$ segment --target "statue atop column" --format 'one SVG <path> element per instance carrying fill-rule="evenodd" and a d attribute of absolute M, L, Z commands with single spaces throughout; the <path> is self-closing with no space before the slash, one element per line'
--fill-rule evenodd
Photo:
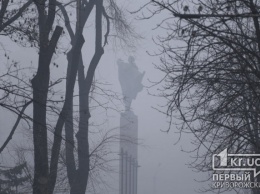
<path fill-rule="evenodd" d="M 124 96 L 125 112 L 122 112 L 120 116 L 120 154 L 119 187 L 119 194 L 137 194 L 138 166 L 138 116 L 134 114 L 134 111 L 130 110 L 132 100 L 136 99 L 137 95 L 143 88 L 142 81 L 144 74 L 139 71 L 137 66 L 136 66 L 134 57 L 130 56 L 127 63 L 121 60 L 118 60 L 118 69 L 119 79 L 122 90 L 123 96 Z"/>
<path fill-rule="evenodd" d="M 124 102 L 126 110 L 130 110 L 131 104 L 133 99 L 136 99 L 137 94 L 141 91 L 142 91 L 143 87 L 142 82 L 141 84 L 144 75 L 144 71 L 143 73 L 139 72 L 138 68 L 135 63 L 135 60 L 133 56 L 129 56 L 128 61 L 128 63 L 126 63 L 120 59 L 118 60 L 117 65 L 118 63 L 119 79 L 120 83 L 124 97 Z"/>

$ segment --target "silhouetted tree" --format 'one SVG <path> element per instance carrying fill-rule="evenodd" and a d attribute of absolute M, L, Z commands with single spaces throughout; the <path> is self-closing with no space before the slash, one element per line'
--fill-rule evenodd
<path fill-rule="evenodd" d="M 155 41 L 160 49 L 159 54 L 162 64 L 156 65 L 158 69 L 165 73 L 161 94 L 167 101 L 165 114 L 170 117 L 170 127 L 174 126 L 184 133 L 193 133 L 197 139 L 193 142 L 197 160 L 191 165 L 201 171 L 212 171 L 211 163 L 212 153 L 218 153 L 227 147 L 232 153 L 259 153 L 259 99 L 260 95 L 259 80 L 260 39 L 259 16 L 259 2 L 251 0 L 240 1 L 240 0 L 199 1 L 195 4 L 191 1 L 179 1 L 173 2 L 152 0 L 149 6 L 154 6 L 150 11 L 151 16 L 164 12 L 166 18 L 157 26 L 167 31 L 166 35 L 159 36 Z M 177 118 L 180 123 L 176 123 L 173 118 Z M 259 193 L 258 189 L 253 192 Z"/>
<path fill-rule="evenodd" d="M 22 118 L 27 118 L 29 129 L 32 121 L 34 160 L 34 166 L 33 193 L 49 193 L 50 194 L 54 192 L 58 174 L 61 145 L 63 139 L 62 132 L 65 123 L 66 164 L 67 166 L 68 178 L 71 189 L 71 193 L 85 193 L 87 185 L 91 163 L 91 157 L 95 159 L 95 164 L 97 164 L 96 158 L 101 158 L 97 151 L 104 147 L 107 143 L 108 137 L 104 138 L 104 141 L 91 151 L 89 147 L 89 136 L 90 100 L 93 89 L 94 76 L 96 68 L 104 52 L 104 48 L 108 41 L 112 25 L 116 32 L 113 36 L 118 37 L 120 36 L 119 40 L 126 43 L 133 31 L 127 22 L 122 11 L 113 0 L 104 2 L 101 0 L 93 0 L 87 1 L 83 0 L 60 2 L 53 0 L 33 0 L 23 5 L 18 2 L 10 1 L 12 6 L 9 10 L 7 6 L 9 1 L 2 1 L 2 27 L 3 35 L 8 35 L 13 40 L 23 46 L 28 46 L 35 47 L 39 54 L 37 70 L 32 79 L 25 80 L 18 78 L 20 82 L 24 83 L 28 88 L 24 87 L 19 90 L 24 95 L 20 96 L 18 92 L 12 93 L 15 99 L 19 99 L 20 103 L 16 110 L 18 117 L 14 126 L 0 150 L 1 152 L 11 139 Z M 52 99 L 55 95 L 55 91 L 51 90 L 53 86 L 61 81 L 62 78 L 54 82 L 50 78 L 50 66 L 53 55 L 59 53 L 58 46 L 58 41 L 62 35 L 63 29 L 59 26 L 55 26 L 57 21 L 61 25 L 61 12 L 65 21 L 64 26 L 66 26 L 71 39 L 71 49 L 67 54 L 68 66 L 67 70 L 65 96 L 58 100 Z M 95 51 L 85 76 L 81 51 L 85 41 L 83 36 L 85 25 L 91 13 L 95 13 Z M 79 130 L 76 136 L 78 145 L 74 145 L 74 137 L 73 120 L 75 120 L 73 109 L 73 94 L 77 75 L 79 82 L 79 100 L 80 104 L 79 117 Z M 77 13 L 75 30 L 73 32 L 69 17 L 65 8 L 69 5 L 73 5 L 69 9 L 75 9 Z M 56 114 L 57 118 L 54 129 L 50 125 L 47 121 L 48 114 L 52 115 Z M 33 103 L 33 114 L 31 118 L 24 113 L 26 108 L 31 103 Z M 48 145 L 48 130 L 54 134 L 53 144 Z M 14 20 L 13 23 L 7 22 L 7 18 L 13 15 L 20 20 Z M 78 151 L 76 159 L 74 157 L 74 150 Z M 60 106 L 54 106 L 58 102 L 64 103 Z M 50 147 L 52 152 L 47 152 Z M 105 18 L 105 24 L 101 21 Z M 54 63 L 55 68 L 59 66 Z M 11 98 L 10 103 L 14 102 Z M 103 32 L 105 27 L 106 33 Z"/>
<path fill-rule="evenodd" d="M 60 36 L 62 32 L 62 27 L 56 26 L 53 34 L 51 31 L 53 27 L 56 14 L 56 0 L 51 0 L 47 1 L 43 0 L 33 0 L 37 8 L 38 17 L 38 21 L 39 37 L 38 35 L 39 43 L 39 55 L 38 66 L 36 74 L 32 80 L 33 96 L 33 130 L 34 152 L 34 176 L 33 193 L 35 194 L 48 193 L 49 166 L 48 162 L 47 139 L 46 112 L 46 108 L 47 100 L 50 78 L 50 66 L 52 57 L 55 51 L 56 46 Z"/>
<path fill-rule="evenodd" d="M 85 76 L 82 54 L 77 56 L 77 61 L 69 51 L 67 56 L 68 62 L 68 73 L 67 77 L 73 76 L 75 78 L 77 70 L 78 75 L 79 91 L 79 128 L 76 135 L 77 141 L 77 161 L 75 160 L 74 151 L 75 144 L 74 139 L 73 114 L 73 101 L 72 96 L 68 98 L 68 103 L 66 115 L 65 127 L 66 149 L 66 160 L 68 177 L 71 189 L 71 193 L 85 193 L 89 176 L 91 155 L 89 151 L 89 130 L 90 108 L 90 102 L 91 88 L 93 84 L 95 71 L 104 52 L 105 45 L 108 44 L 108 39 L 111 28 L 111 22 L 115 30 L 119 35 L 122 33 L 121 37 L 126 36 L 133 32 L 130 26 L 126 21 L 122 12 L 113 0 L 105 2 L 101 1 L 90 1 L 88 4 L 83 1 L 77 1 L 77 21 L 75 33 L 73 32 L 68 15 L 65 9 L 62 5 L 59 6 L 63 14 L 66 23 L 66 27 L 69 33 L 71 39 L 72 47 L 78 48 L 80 45 L 75 45 L 75 41 L 79 40 L 84 28 L 86 20 L 85 15 L 87 7 L 90 12 L 95 4 L 95 51 Z M 103 34 L 102 18 L 105 18 L 106 24 L 106 33 Z M 67 80 L 67 87 L 69 87 L 69 80 Z M 79 55 L 81 47 L 79 48 L 78 53 Z M 112 15 L 110 17 L 107 12 L 108 12 Z"/>

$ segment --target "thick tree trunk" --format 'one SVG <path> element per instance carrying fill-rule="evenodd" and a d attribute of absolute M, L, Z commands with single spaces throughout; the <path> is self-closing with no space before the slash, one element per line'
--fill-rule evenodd
<path fill-rule="evenodd" d="M 68 99 L 68 112 L 67 117 L 65 123 L 65 137 L 66 143 L 65 141 L 66 158 L 67 176 L 68 176 L 69 184 L 72 186 L 76 171 L 76 164 L 74 154 L 74 144 L 75 144 L 74 140 L 74 136 L 73 117 L 73 98 L 69 98 L 71 99 Z M 67 78 L 69 78 L 71 69 L 71 64 L 68 64 L 67 73 Z M 73 59 L 69 59 L 72 57 L 69 53 L 67 57 L 69 62 L 70 61 Z M 68 80 L 67 82 L 67 89 L 68 87 Z"/>
<path fill-rule="evenodd" d="M 65 141 L 66 158 L 67 176 L 68 176 L 69 184 L 71 185 L 73 182 L 76 171 L 76 167 L 74 153 L 74 139 L 73 114 L 73 98 L 69 103 L 68 108 L 69 106 L 67 118 L 65 122 L 65 137 L 66 143 Z"/>
<path fill-rule="evenodd" d="M 34 150 L 34 154 L 35 168 L 34 172 L 33 193 L 36 194 L 43 194 L 47 193 L 48 175 L 49 170 L 48 165 L 47 141 L 46 115 L 46 105 L 48 89 L 49 71 L 45 69 L 41 73 L 37 73 L 32 83 L 33 91 L 33 128 Z M 39 62 L 43 64 L 43 61 Z M 45 54 L 40 54 L 43 56 Z"/>
<path fill-rule="evenodd" d="M 88 132 L 88 126 L 90 116 L 87 103 L 88 95 L 86 88 L 80 88 L 79 97 L 80 115 L 79 126 L 79 130 L 76 136 L 78 144 L 78 169 L 76 173 L 76 176 L 72 185 L 71 186 L 71 194 L 85 194 L 86 190 L 89 172 L 89 153 Z"/>
<path fill-rule="evenodd" d="M 48 193 L 51 194 L 53 193 L 56 182 L 58 165 L 58 161 L 62 138 L 62 129 L 64 125 L 66 119 L 69 113 L 68 111 L 70 108 L 71 101 L 73 98 L 73 92 L 77 74 L 78 68 L 79 59 L 82 47 L 85 41 L 82 34 L 85 22 L 86 22 L 93 8 L 95 0 L 90 0 L 84 8 L 79 9 L 81 21 L 76 21 L 82 24 L 76 29 L 75 35 L 74 35 L 69 22 L 69 18 L 64 7 L 60 4 L 58 4 L 64 16 L 65 20 L 65 24 L 69 32 L 70 37 L 71 35 L 72 48 L 68 54 L 68 66 L 70 69 L 70 74 L 67 78 L 67 84 L 64 104 L 56 125 L 54 135 L 54 141 L 52 149 L 51 160 L 50 164 L 49 191 Z M 68 173 L 68 177 L 69 176 L 75 173 Z M 70 181 L 75 177 L 69 177 Z M 70 171 L 73 172 L 73 170 Z M 71 152 L 71 147 L 70 150 Z"/>
<path fill-rule="evenodd" d="M 32 79 L 33 97 L 33 130 L 34 152 L 34 160 L 35 164 L 33 188 L 33 194 L 47 194 L 48 190 L 48 177 L 49 173 L 48 156 L 47 132 L 46 121 L 46 109 L 48 90 L 49 85 L 50 73 L 49 66 L 59 38 L 62 32 L 62 27 L 56 27 L 53 35 L 49 45 L 43 46 L 40 47 L 39 60 L 38 70 L 36 76 Z"/>
<path fill-rule="evenodd" d="M 85 194 L 87 186 L 89 175 L 89 166 L 90 162 L 89 153 L 89 141 L 88 137 L 89 133 L 89 120 L 90 116 L 89 103 L 89 97 L 90 91 L 94 76 L 96 68 L 101 58 L 104 53 L 104 50 L 102 46 L 102 18 L 103 4 L 103 0 L 97 0 L 96 3 L 96 46 L 95 53 L 91 61 L 87 72 L 86 79 L 82 79 L 82 73 L 79 77 L 79 101 L 80 111 L 79 130 L 76 136 L 78 144 L 78 167 L 74 181 L 71 187 L 71 194 Z M 83 68 L 82 66 L 79 67 Z"/>
<path fill-rule="evenodd" d="M 67 118 L 65 124 L 65 138 L 66 142 L 65 146 L 66 152 L 66 164 L 68 177 L 69 183 L 72 186 L 75 178 L 76 170 L 76 163 L 74 153 L 74 145 L 75 147 L 74 136 L 73 117 L 73 98 L 71 98 L 70 100 L 69 98 L 68 113 Z M 84 80 L 84 67 L 82 57 L 82 55 L 80 54 L 78 70 L 78 76 L 79 82 L 80 84 L 80 80 Z M 67 70 L 68 74 L 68 78 L 69 76 L 71 67 L 69 65 Z M 72 56 L 68 55 L 68 60 L 70 61 L 69 57 L 70 58 Z"/>
<path fill-rule="evenodd" d="M 76 79 L 80 54 L 81 49 L 85 41 L 83 36 L 78 36 L 78 38 L 75 42 L 75 44 L 72 48 L 69 54 L 71 57 L 68 63 L 69 63 L 68 66 L 71 67 L 69 76 L 67 79 L 67 84 L 64 105 L 60 114 L 55 128 L 54 137 L 54 141 L 52 149 L 51 161 L 50 168 L 50 177 L 49 194 L 53 193 L 56 182 L 57 175 L 58 163 L 59 153 L 61 145 L 61 141 L 62 129 L 65 122 L 68 116 L 68 114 L 72 114 L 69 111 L 71 106 L 71 102 L 73 99 L 73 95 L 74 87 Z"/>

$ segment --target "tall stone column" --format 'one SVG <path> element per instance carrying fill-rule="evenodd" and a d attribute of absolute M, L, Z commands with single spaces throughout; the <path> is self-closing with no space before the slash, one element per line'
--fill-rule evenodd
<path fill-rule="evenodd" d="M 143 87 L 141 83 L 144 73 L 140 73 L 136 65 L 133 57 L 129 57 L 128 63 L 123 62 L 122 60 L 118 60 L 119 79 L 124 97 L 125 112 L 121 113 L 120 118 L 120 168 L 119 187 L 120 194 L 137 194 L 137 187 L 138 157 L 138 118 L 131 109 L 132 100 L 136 98 L 137 94 L 141 91 Z"/>
<path fill-rule="evenodd" d="M 139 168 L 138 163 L 136 159 L 135 164 L 135 188 L 134 192 L 135 190 L 134 194 L 137 194 L 137 190 L 138 176 L 138 166 Z"/>

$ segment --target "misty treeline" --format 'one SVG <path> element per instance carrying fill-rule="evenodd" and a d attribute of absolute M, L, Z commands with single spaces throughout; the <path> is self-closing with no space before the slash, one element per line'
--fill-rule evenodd
<path fill-rule="evenodd" d="M 165 77 L 158 84 L 162 86 L 160 95 L 167 100 L 166 109 L 160 108 L 171 119 L 169 128 L 175 128 L 181 133 L 191 133 L 196 137 L 193 143 L 194 147 L 193 151 L 195 159 L 190 166 L 202 172 L 212 171 L 212 155 L 217 154 L 227 148 L 229 153 L 239 154 L 250 153 L 260 153 L 260 53 L 260 26 L 259 21 L 260 1 L 254 0 L 180 0 L 176 1 L 164 0 L 153 0 L 141 9 L 144 13 L 143 20 L 160 15 L 164 17 L 156 27 L 164 32 L 156 37 L 154 41 L 159 48 L 156 53 L 149 54 L 160 57 L 160 63 L 155 67 L 165 73 Z M 252 175 L 251 181 L 260 181 L 259 176 L 254 179 Z M 259 189 L 253 189 L 252 193 L 260 193 Z M 238 193 L 243 192 L 237 188 Z"/>
<path fill-rule="evenodd" d="M 23 126 L 31 138 L 33 147 L 27 148 L 17 147 L 16 152 L 18 157 L 16 165 L 26 164 L 26 172 L 32 175 L 24 175 L 28 184 L 17 185 L 15 193 L 24 192 L 38 194 L 62 193 L 83 194 L 88 190 L 95 189 L 95 182 L 97 186 L 105 180 L 98 180 L 99 174 L 110 170 L 109 165 L 105 164 L 112 158 L 106 158 L 109 154 L 109 143 L 118 139 L 111 131 L 100 132 L 101 138 L 92 141 L 90 137 L 90 126 L 94 124 L 90 123 L 91 111 L 97 107 L 109 109 L 104 101 L 98 102 L 97 94 L 108 101 L 120 100 L 117 94 L 105 88 L 106 84 L 94 79 L 95 71 L 105 51 L 105 48 L 109 42 L 132 46 L 131 38 L 136 35 L 125 17 L 124 10 L 113 0 L 67 0 L 63 1 L 49 0 L 31 0 L 27 1 L 15 0 L 1 0 L 0 5 L 0 38 L 18 45 L 23 48 L 36 53 L 38 64 L 25 64 L 12 58 L 16 54 L 9 50 L 1 42 L 1 61 L 6 64 L 1 67 L 0 85 L 1 95 L 0 103 L 3 110 L 12 112 L 15 117 L 9 135 L 0 148 L 1 153 L 6 149 L 17 128 Z M 67 67 L 65 76 L 59 77 L 53 73 L 55 68 L 59 68 L 60 64 L 52 60 L 66 54 L 67 64 L 61 64 Z M 92 51 L 86 54 L 82 52 L 83 45 L 91 44 Z M 33 154 L 32 161 L 27 161 L 26 148 Z M 2 170 L 17 168 L 2 164 L 1 165 Z M 85 56 L 92 57 L 84 63 Z M 92 32 L 85 33 L 87 27 Z M 26 162 L 32 163 L 29 168 Z M 19 191 L 19 187 L 26 190 Z M 24 141 L 30 140 L 25 137 Z M 95 133 L 99 133 L 98 129 Z"/>

